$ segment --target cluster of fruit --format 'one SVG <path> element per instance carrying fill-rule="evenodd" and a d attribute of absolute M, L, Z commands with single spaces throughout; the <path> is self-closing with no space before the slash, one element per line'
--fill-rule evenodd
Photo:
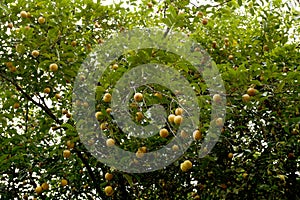
<path fill-rule="evenodd" d="M 48 190 L 50 187 L 48 183 L 47 182 L 43 182 L 45 183 L 42 183 L 42 185 L 38 185 L 35 189 L 35 192 L 39 195 L 43 193 L 41 192 Z M 67 185 L 68 185 L 68 181 L 66 179 L 62 179 L 61 182 L 61 186 L 63 187 Z M 26 199 L 25 197 L 24 199 Z"/>

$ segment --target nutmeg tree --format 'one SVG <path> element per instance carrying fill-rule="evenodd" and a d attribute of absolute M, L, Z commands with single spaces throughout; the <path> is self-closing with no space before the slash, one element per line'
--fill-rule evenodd
<path fill-rule="evenodd" d="M 299 5 L 296 1 L 285 2 L 280 0 L 269 2 L 248 0 L 216 1 L 209 3 L 197 3 L 177 0 L 153 1 L 130 1 L 127 5 L 123 2 L 103 6 L 100 1 L 85 0 L 63 1 L 17 1 L 5 0 L 0 3 L 0 39 L 1 43 L 0 56 L 0 122 L 0 199 L 187 199 L 298 199 L 300 184 L 299 159 L 300 145 L 300 107 L 299 96 L 300 92 Z M 176 100 L 174 91 L 159 85 L 145 85 L 137 88 L 127 106 L 133 122 L 142 126 L 149 122 L 149 105 L 158 104 L 167 111 L 166 125 L 153 136 L 142 141 L 128 138 L 114 121 L 110 106 L 114 85 L 126 71 L 147 62 L 163 64 L 176 69 L 188 81 L 196 96 L 201 109 L 198 129 L 189 133 L 179 133 L 179 137 L 192 137 L 193 141 L 185 153 L 173 163 L 161 169 L 146 173 L 126 173 L 97 160 L 82 142 L 76 127 L 79 123 L 73 113 L 73 107 L 89 108 L 94 105 L 96 111 L 93 115 L 99 122 L 99 126 L 109 138 L 104 144 L 111 147 L 115 146 L 136 153 L 136 159 L 132 160 L 133 167 L 146 153 L 164 147 L 174 135 L 174 130 L 184 122 L 185 111 Z M 135 28 L 160 28 L 166 36 L 176 32 L 182 33 L 200 44 L 201 48 L 195 47 L 191 51 L 205 50 L 219 70 L 227 93 L 211 95 L 204 78 L 177 55 L 159 50 L 147 49 L 126 53 L 110 64 L 104 78 L 95 81 L 97 104 L 91 105 L 84 101 L 72 101 L 74 84 L 77 78 L 87 78 L 77 76 L 81 66 L 93 50 L 108 41 L 113 35 L 131 30 Z M 198 154 L 211 124 L 216 125 L 222 133 L 212 151 L 201 159 Z M 211 121 L 211 104 L 217 104 L 226 98 L 226 117 L 217 117 Z M 174 145 L 171 150 L 175 152 L 180 149 L 180 145 Z M 92 146 L 96 141 L 90 140 Z"/>

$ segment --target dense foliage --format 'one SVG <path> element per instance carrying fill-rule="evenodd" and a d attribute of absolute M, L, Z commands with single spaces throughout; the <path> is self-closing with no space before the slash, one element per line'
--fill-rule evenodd
<path fill-rule="evenodd" d="M 175 0 L 130 2 L 129 8 L 122 3 L 104 6 L 89 0 L 25 1 L 3 0 L 0 4 L 1 9 L 0 18 L 0 97 L 0 151 L 0 199 L 110 199 L 300 199 L 300 132 L 300 90 L 299 11 L 297 2 L 276 0 L 271 3 L 260 1 L 243 0 L 216 1 L 210 4 L 196 5 L 187 1 Z M 93 48 L 103 43 L 115 33 L 126 31 L 136 27 L 159 27 L 165 30 L 181 32 L 196 40 L 209 53 L 222 75 L 227 94 L 220 94 L 222 98 L 226 98 L 226 116 L 219 141 L 208 156 L 199 159 L 198 152 L 202 140 L 194 141 L 182 157 L 177 161 L 161 170 L 142 174 L 133 174 L 121 172 L 98 161 L 86 149 L 79 138 L 72 115 L 72 89 L 78 70 Z M 176 65 L 194 88 L 200 104 L 202 120 L 199 129 L 204 139 L 207 128 L 211 125 L 209 108 L 213 99 L 200 75 L 181 65 Z M 151 50 L 132 53 L 117 61 L 119 67 L 135 66 L 144 62 L 160 62 L 170 66 L 177 58 L 170 54 L 160 54 L 160 60 L 154 57 Z M 173 92 L 158 85 L 139 87 L 149 105 L 162 103 L 173 114 L 178 104 L 171 104 Z M 106 130 L 112 129 L 117 145 L 126 136 L 110 121 L 109 104 L 99 98 L 97 110 L 102 111 L 103 115 L 99 119 Z M 96 90 L 101 94 L 113 90 L 112 82 L 117 80 L 122 74 L 115 65 L 116 73 L 101 81 Z M 165 144 L 167 139 L 159 137 L 159 132 L 155 138 L 142 144 L 150 151 Z M 148 108 L 139 109 L 133 100 L 129 105 L 133 121 L 141 121 L 144 113 L 135 114 L 140 111 L 145 112 Z M 142 145 L 133 140 L 121 147 L 134 152 Z M 185 172 L 180 169 L 180 163 L 189 160 L 193 163 L 192 168 Z M 107 186 L 112 186 L 113 194 L 107 191 Z M 85 106 L 85 102 L 74 102 L 78 105 Z M 104 175 L 107 173 L 113 174 L 112 179 Z"/>

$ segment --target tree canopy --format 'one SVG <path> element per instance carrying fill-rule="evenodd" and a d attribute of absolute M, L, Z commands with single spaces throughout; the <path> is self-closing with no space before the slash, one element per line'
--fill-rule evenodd
<path fill-rule="evenodd" d="M 275 0 L 269 2 L 249 0 L 212 1 L 208 3 L 196 4 L 187 0 L 141 1 L 132 0 L 103 6 L 100 1 L 84 0 L 63 0 L 47 1 L 5 0 L 0 3 L 0 44 L 0 109 L 0 199 L 227 199 L 299 199 L 300 189 L 300 97 L 300 40 L 299 2 Z M 182 111 L 184 122 L 185 110 L 180 109 L 181 102 L 175 96 L 185 91 L 173 91 L 159 84 L 147 84 L 137 87 L 126 104 L 133 124 L 140 126 L 147 125 L 151 117 L 148 111 L 152 105 L 161 105 L 156 109 L 165 109 L 166 119 L 165 126 L 147 139 L 132 138 L 118 126 L 112 113 L 119 108 L 110 106 L 114 87 L 125 72 L 147 63 L 161 64 L 176 70 L 190 84 L 200 108 L 197 128 L 192 132 L 179 132 L 177 137 L 189 137 L 193 140 L 181 156 L 169 165 L 157 170 L 145 173 L 128 173 L 98 160 L 84 143 L 93 146 L 98 140 L 90 139 L 84 142 L 78 130 L 79 125 L 74 108 L 93 108 L 100 128 L 107 139 L 104 143 L 108 146 L 115 146 L 137 154 L 130 164 L 133 168 L 140 163 L 143 156 L 168 144 L 180 126 Z M 143 49 L 124 52 L 122 56 L 112 61 L 102 76 L 95 80 L 95 105 L 89 105 L 88 101 L 77 99 L 73 90 L 77 83 L 83 82 L 88 78 L 79 74 L 82 65 L 96 50 L 107 44 L 114 35 L 137 29 L 154 28 L 161 30 L 165 37 L 175 32 L 181 33 L 199 44 L 191 52 L 205 51 L 210 58 L 210 66 L 219 70 L 224 86 L 224 93 L 214 94 L 208 86 L 208 80 L 178 55 L 158 49 Z M 212 125 L 221 133 L 215 145 L 207 156 L 199 157 L 201 147 Z M 226 115 L 218 116 L 212 112 L 214 105 L 222 105 L 226 110 Z M 175 152 L 181 149 L 180 145 L 173 145 L 171 150 Z M 141 36 L 135 40 L 137 45 L 146 39 Z"/>

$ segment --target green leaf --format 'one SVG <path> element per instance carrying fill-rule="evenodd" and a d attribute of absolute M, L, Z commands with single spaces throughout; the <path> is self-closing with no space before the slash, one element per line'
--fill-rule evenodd
<path fill-rule="evenodd" d="M 124 178 L 127 180 L 131 187 L 135 186 L 133 184 L 132 177 L 131 176 L 127 174 L 123 174 Z"/>
<path fill-rule="evenodd" d="M 241 7 L 243 3 L 242 0 L 238 0 L 239 7 L 240 5 Z"/>
<path fill-rule="evenodd" d="M 75 127 L 68 123 L 65 123 L 61 125 L 62 128 L 66 128 L 71 131 L 76 131 Z"/>

